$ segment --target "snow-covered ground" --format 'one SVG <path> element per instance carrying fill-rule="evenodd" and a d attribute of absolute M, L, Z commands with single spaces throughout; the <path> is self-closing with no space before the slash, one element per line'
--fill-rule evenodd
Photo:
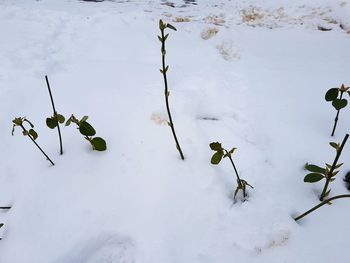
<path fill-rule="evenodd" d="M 323 98 L 329 88 L 350 84 L 350 1 L 324 0 L 217 1 L 213 0 L 193 1 L 118 1 L 90 2 L 71 0 L 1 0 L 0 5 L 0 174 L 0 206 L 12 205 L 10 211 L 0 211 L 0 222 L 5 224 L 0 230 L 0 263 L 211 263 L 254 262 L 279 263 L 348 262 L 348 249 L 350 240 L 349 201 L 344 199 L 322 208 L 297 223 L 292 218 L 317 204 L 323 182 L 308 185 L 302 181 L 306 173 L 302 166 L 307 162 L 321 164 L 333 161 L 334 151 L 327 142 L 339 142 L 349 130 L 350 117 L 349 109 L 342 110 L 335 138 L 329 137 L 336 112 Z M 59 156 L 57 132 L 46 128 L 45 118 L 53 114 L 44 78 L 45 74 L 49 76 L 58 112 L 68 117 L 73 113 L 79 117 L 87 115 L 101 137 L 107 139 L 107 152 L 95 152 L 73 127 L 62 127 L 64 155 Z M 180 160 L 167 122 L 162 77 L 158 70 L 161 66 L 160 43 L 157 39 L 159 18 L 173 24 L 179 31 L 171 31 L 167 43 L 167 58 L 171 108 L 176 129 L 186 160 Z M 211 152 L 208 144 L 218 140 L 227 148 L 238 147 L 233 157 L 241 176 L 255 187 L 249 190 L 249 201 L 233 203 L 232 196 L 236 186 L 234 171 L 226 158 L 217 167 L 210 164 Z M 39 134 L 37 141 L 57 165 L 52 167 L 30 141 L 17 130 L 11 137 L 12 119 L 23 115 L 33 122 Z M 350 145 L 346 145 L 341 158 L 345 163 L 331 186 L 331 195 L 349 193 L 342 179 L 350 167 Z"/>

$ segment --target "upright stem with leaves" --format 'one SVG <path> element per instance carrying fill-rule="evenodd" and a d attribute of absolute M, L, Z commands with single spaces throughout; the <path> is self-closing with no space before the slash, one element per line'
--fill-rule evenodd
<path fill-rule="evenodd" d="M 339 114 L 341 109 L 346 107 L 348 103 L 346 99 L 343 98 L 343 95 L 345 92 L 349 94 L 350 96 L 349 87 L 345 87 L 345 86 L 343 83 L 340 88 L 332 88 L 327 91 L 325 95 L 325 100 L 329 102 L 332 102 L 332 105 L 336 110 L 337 111 L 336 116 L 334 121 L 334 125 L 332 131 L 331 136 L 334 136 L 338 121 L 339 117 Z M 339 92 L 340 93 L 340 97 L 339 94 Z"/>
<path fill-rule="evenodd" d="M 38 135 L 33 128 L 34 128 L 34 125 L 28 120 L 24 117 L 18 117 L 20 118 L 16 118 L 12 121 L 13 123 L 12 135 L 14 135 L 14 131 L 17 126 L 22 128 L 22 132 L 24 136 L 28 136 L 29 138 L 36 146 L 42 153 L 46 158 L 52 165 L 55 165 L 52 161 L 39 145 L 37 143 L 35 140 L 37 139 Z M 30 126 L 31 127 L 28 131 L 24 126 L 24 123 L 27 122 Z"/>
<path fill-rule="evenodd" d="M 320 201 L 322 201 L 329 195 L 330 191 L 330 189 L 328 189 L 329 183 L 335 180 L 335 176 L 340 171 L 336 171 L 342 166 L 343 163 L 338 164 L 339 159 L 346 142 L 348 140 L 349 134 L 346 134 L 341 144 L 333 142 L 330 142 L 330 146 L 334 148 L 336 151 L 336 155 L 332 165 L 331 165 L 327 163 L 326 164 L 325 168 L 323 168 L 313 164 L 308 164 L 308 162 L 305 166 L 305 169 L 311 172 L 304 177 L 304 182 L 310 183 L 314 183 L 319 181 L 323 179 L 327 180 L 326 181 L 321 194 L 320 197 Z"/>
<path fill-rule="evenodd" d="M 222 147 L 221 143 L 217 142 L 213 142 L 208 146 L 212 149 L 211 150 L 215 151 L 211 159 L 211 163 L 215 165 L 219 164 L 221 162 L 222 158 L 224 158 L 228 157 L 234 169 L 236 175 L 237 183 L 237 187 L 234 194 L 234 198 L 235 198 L 239 190 L 242 190 L 244 199 L 247 196 L 246 191 L 246 187 L 248 186 L 252 188 L 254 188 L 247 181 L 240 178 L 237 170 L 232 158 L 232 155 L 236 149 L 237 148 L 233 148 L 229 151 Z"/>
<path fill-rule="evenodd" d="M 53 129 L 56 127 L 57 127 L 59 139 L 60 147 L 60 153 L 62 156 L 63 152 L 63 148 L 61 132 L 59 123 L 64 123 L 65 120 L 64 116 L 57 113 L 54 102 L 50 86 L 49 81 L 47 76 L 45 76 L 46 82 L 50 97 L 53 110 L 53 116 L 49 118 L 46 119 L 46 123 L 49 128 Z"/>
<path fill-rule="evenodd" d="M 324 201 L 322 200 L 327 196 L 327 192 L 329 183 L 333 180 L 333 178 L 335 175 L 334 171 L 339 167 L 337 164 L 338 161 L 345 144 L 348 139 L 349 135 L 350 134 L 346 134 L 341 144 L 341 145 L 336 148 L 336 156 L 330 169 L 326 176 L 326 182 L 324 186 L 323 190 L 320 197 L 320 201 Z"/>
<path fill-rule="evenodd" d="M 168 125 L 170 126 L 176 145 L 176 147 L 179 152 L 181 159 L 184 160 L 185 158 L 176 135 L 175 129 L 170 110 L 169 101 L 169 97 L 170 93 L 168 87 L 167 74 L 166 74 L 169 68 L 165 61 L 166 51 L 165 44 L 167 37 L 168 39 L 169 34 L 165 34 L 165 29 L 168 28 L 176 31 L 176 28 L 170 24 L 166 24 L 161 19 L 159 22 L 159 28 L 161 32 L 161 36 L 158 36 L 158 38 L 161 43 L 162 65 L 162 69 L 159 71 L 162 73 L 164 81 L 165 91 L 164 91 L 166 107 L 168 115 L 169 120 Z"/>

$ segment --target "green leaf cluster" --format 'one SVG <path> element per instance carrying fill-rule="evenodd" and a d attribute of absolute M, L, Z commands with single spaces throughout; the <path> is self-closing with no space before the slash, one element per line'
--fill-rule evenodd
<path fill-rule="evenodd" d="M 175 31 L 177 31 L 177 29 L 172 25 L 168 23 L 165 23 L 161 20 L 159 20 L 159 28 L 162 32 L 163 31 L 167 28 L 171 29 Z"/>
<path fill-rule="evenodd" d="M 104 139 L 100 137 L 92 137 L 96 135 L 96 131 L 93 126 L 89 123 L 87 121 L 89 116 L 85 116 L 79 120 L 74 115 L 70 115 L 72 116 L 67 120 L 65 126 L 69 126 L 71 123 L 75 123 L 78 127 L 79 132 L 84 136 L 86 136 L 84 138 L 90 142 L 93 150 L 102 151 L 104 151 L 108 148 Z"/>
<path fill-rule="evenodd" d="M 223 158 L 227 157 L 231 157 L 236 148 L 232 148 L 230 151 L 225 150 L 219 142 L 214 142 L 209 144 L 211 150 L 215 151 L 211 159 L 211 163 L 215 165 L 219 164 Z"/>
<path fill-rule="evenodd" d="M 326 183 L 328 187 L 328 185 L 327 180 L 328 182 L 332 182 L 335 180 L 335 176 L 339 173 L 339 168 L 344 164 L 342 163 L 338 164 L 334 163 L 331 165 L 327 163 L 326 163 L 324 168 L 313 164 L 310 164 L 306 163 L 304 167 L 306 170 L 310 172 L 304 178 L 304 182 L 309 183 L 313 183 L 321 181 L 322 179 L 326 179 Z M 339 143 L 331 142 L 330 141 L 330 146 L 336 150 L 337 155 L 340 154 L 341 145 Z M 326 191 L 325 190 L 325 194 L 321 197 L 323 198 L 329 195 L 330 191 L 330 190 Z"/>
<path fill-rule="evenodd" d="M 25 136 L 29 136 L 34 140 L 35 140 L 39 137 L 38 136 L 37 132 L 33 129 L 34 127 L 34 126 L 29 120 L 24 117 L 17 117 L 19 118 L 15 118 L 12 120 L 13 126 L 12 131 L 12 135 L 14 135 L 15 128 L 18 126 L 22 128 L 22 134 Z M 24 126 L 24 124 L 25 122 L 29 124 L 31 128 L 28 131 Z"/>
<path fill-rule="evenodd" d="M 350 96 L 350 91 L 348 91 L 349 87 L 345 87 L 343 83 L 340 88 L 332 88 L 327 91 L 325 95 L 325 100 L 329 102 L 332 102 L 332 106 L 337 110 L 339 110 L 346 107 L 348 103 L 348 102 L 346 99 L 342 98 L 344 92 L 348 93 Z"/>
<path fill-rule="evenodd" d="M 52 129 L 56 128 L 59 124 L 63 124 L 65 121 L 65 117 L 62 115 L 55 112 L 53 116 L 46 119 L 46 125 L 51 129 Z"/>
<path fill-rule="evenodd" d="M 244 199 L 246 196 L 246 187 L 248 186 L 252 188 L 254 188 L 247 181 L 240 178 L 234 163 L 232 159 L 232 155 L 236 149 L 237 148 L 233 148 L 229 151 L 222 147 L 221 143 L 217 142 L 213 142 L 209 144 L 210 149 L 214 151 L 215 152 L 212 156 L 211 160 L 211 164 L 212 164 L 216 165 L 220 163 L 222 159 L 228 157 L 231 163 L 236 174 L 237 180 L 237 186 L 234 195 L 234 200 L 239 190 L 242 190 Z"/>

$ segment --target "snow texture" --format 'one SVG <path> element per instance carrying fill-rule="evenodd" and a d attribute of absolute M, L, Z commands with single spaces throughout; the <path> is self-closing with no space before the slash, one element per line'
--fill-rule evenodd
<path fill-rule="evenodd" d="M 0 206 L 13 206 L 9 211 L 0 211 L 0 222 L 5 224 L 0 230 L 0 263 L 208 263 L 257 262 L 280 263 L 347 262 L 350 230 L 348 201 L 344 199 L 322 208 L 297 223 L 292 218 L 318 203 L 322 182 L 310 185 L 303 182 L 306 171 L 302 168 L 307 161 L 321 165 L 334 159 L 334 150 L 327 144 L 331 141 L 340 142 L 349 129 L 350 118 L 349 109 L 342 110 L 335 137 L 330 137 L 336 111 L 323 98 L 328 88 L 349 85 L 350 51 L 350 1 L 322 0 L 176 1 L 148 1 L 1 0 L 0 7 L 0 135 L 2 146 L 0 153 Z M 73 113 L 78 117 L 88 115 L 99 136 L 106 138 L 108 150 L 104 152 L 92 151 L 91 147 L 73 127 L 62 127 L 64 155 L 59 156 L 57 132 L 46 128 L 45 118 L 51 116 L 52 110 L 44 78 L 45 74 L 49 77 L 58 112 L 68 117 Z M 180 161 L 167 121 L 162 77 L 159 71 L 161 64 L 158 22 L 160 18 L 179 29 L 171 32 L 166 44 L 171 108 L 176 129 L 186 160 Z M 255 187 L 249 190 L 249 201 L 234 203 L 232 198 L 236 184 L 234 172 L 226 158 L 217 167 L 210 164 L 212 152 L 207 145 L 214 141 L 221 141 L 224 147 L 238 147 L 233 157 L 241 176 Z M 56 164 L 52 167 L 30 141 L 18 130 L 11 136 L 11 119 L 24 115 L 34 123 L 39 135 L 37 140 Z M 346 145 L 341 158 L 345 163 L 331 186 L 331 195 L 349 193 L 342 181 L 349 168 L 350 146 Z"/>

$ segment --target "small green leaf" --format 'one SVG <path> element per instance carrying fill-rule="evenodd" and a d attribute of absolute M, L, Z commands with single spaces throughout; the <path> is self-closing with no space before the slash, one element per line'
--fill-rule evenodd
<path fill-rule="evenodd" d="M 223 153 L 221 152 L 218 152 L 214 153 L 214 154 L 211 159 L 211 163 L 215 165 L 219 164 L 222 159 L 223 155 Z"/>
<path fill-rule="evenodd" d="M 29 132 L 28 131 L 24 131 L 22 132 L 24 136 L 30 135 L 29 134 Z"/>
<path fill-rule="evenodd" d="M 233 148 L 229 151 L 230 154 L 234 154 L 232 153 L 238 148 Z"/>
<path fill-rule="evenodd" d="M 0 228 L 4 226 L 4 224 L 2 223 L 0 223 Z"/>
<path fill-rule="evenodd" d="M 344 164 L 342 163 L 338 164 L 335 166 L 335 169 L 341 168 L 340 167 Z"/>
<path fill-rule="evenodd" d="M 54 129 L 58 124 L 57 120 L 54 118 L 47 118 L 46 120 L 46 124 L 50 129 Z"/>
<path fill-rule="evenodd" d="M 171 29 L 175 31 L 177 31 L 177 29 L 172 25 L 171 24 L 167 24 L 166 27 Z"/>
<path fill-rule="evenodd" d="M 94 136 L 96 133 L 95 129 L 87 122 L 85 121 L 79 123 L 79 130 L 82 135 L 87 136 Z"/>
<path fill-rule="evenodd" d="M 165 26 L 162 20 L 159 20 L 159 26 L 160 30 L 162 30 L 166 27 Z"/>
<path fill-rule="evenodd" d="M 335 175 L 339 173 L 339 171 L 333 171 L 333 172 L 330 176 L 330 177 L 334 177 Z"/>
<path fill-rule="evenodd" d="M 65 117 L 63 115 L 59 114 L 57 114 L 57 118 L 58 122 L 62 124 L 63 123 L 65 122 Z"/>
<path fill-rule="evenodd" d="M 159 35 L 157 36 L 160 42 L 163 42 L 161 37 Z"/>
<path fill-rule="evenodd" d="M 65 125 L 65 126 L 69 126 L 70 125 L 72 121 L 70 117 L 66 122 Z"/>
<path fill-rule="evenodd" d="M 81 122 L 86 122 L 88 118 L 88 116 L 84 116 L 80 121 Z"/>
<path fill-rule="evenodd" d="M 347 100 L 345 99 L 335 99 L 332 103 L 333 107 L 337 110 L 339 110 L 347 106 Z"/>
<path fill-rule="evenodd" d="M 327 197 L 329 194 L 331 190 L 330 188 L 324 195 L 323 198 Z"/>
<path fill-rule="evenodd" d="M 339 91 L 339 89 L 337 88 L 331 88 L 333 89 L 329 89 L 326 93 L 325 96 L 325 100 L 328 101 L 335 101 L 333 100 L 337 99 Z"/>
<path fill-rule="evenodd" d="M 317 182 L 324 178 L 325 177 L 321 174 L 317 173 L 309 173 L 311 174 L 307 174 L 304 178 L 304 182 L 312 183 Z"/>
<path fill-rule="evenodd" d="M 329 144 L 334 148 L 337 150 L 338 148 L 338 144 L 334 142 L 330 142 Z"/>
<path fill-rule="evenodd" d="M 308 164 L 305 165 L 305 169 L 311 172 L 325 174 L 325 169 L 320 167 L 316 165 L 306 163 Z"/>
<path fill-rule="evenodd" d="M 217 142 L 212 142 L 214 143 L 210 143 L 209 145 L 211 149 L 211 150 L 218 151 L 222 151 L 222 148 L 221 143 Z"/>
<path fill-rule="evenodd" d="M 16 118 L 12 121 L 15 125 L 19 126 L 23 124 L 23 122 L 22 118 Z"/>
<path fill-rule="evenodd" d="M 105 151 L 107 148 L 105 140 L 100 137 L 96 137 L 94 138 L 90 141 L 92 145 L 94 150 L 101 151 Z"/>
<path fill-rule="evenodd" d="M 32 137 L 35 141 L 36 140 L 38 136 L 38 135 L 32 128 L 31 130 L 30 128 L 29 133 Z"/>

